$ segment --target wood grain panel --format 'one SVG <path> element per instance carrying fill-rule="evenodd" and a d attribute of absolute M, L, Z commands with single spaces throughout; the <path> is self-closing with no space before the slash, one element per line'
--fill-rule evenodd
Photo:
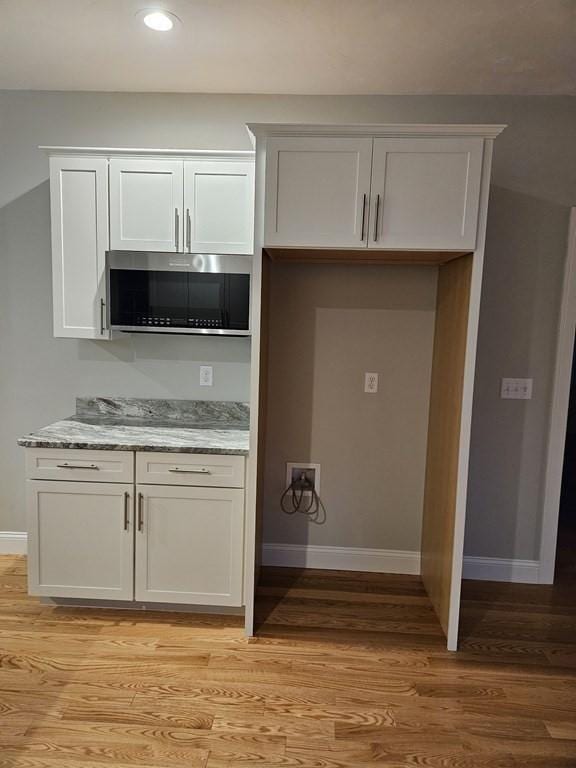
<path fill-rule="evenodd" d="M 0 720 L 0 768 L 231 768 L 360 768 L 426 766 L 441 768 L 570 768 L 576 764 L 576 666 L 555 662 L 576 656 L 576 633 L 569 631 L 576 618 L 576 589 L 516 585 L 464 584 L 462 653 L 447 654 L 437 622 L 435 634 L 427 632 L 425 617 L 435 618 L 420 578 L 408 576 L 263 568 L 259 638 L 245 639 L 240 617 L 53 607 L 26 595 L 25 558 L 0 557 Z M 547 643 L 545 633 L 556 626 L 562 632 Z M 537 639 L 525 639 L 524 624 Z"/>
<path fill-rule="evenodd" d="M 432 371 L 421 552 L 422 556 L 422 579 L 445 634 L 448 634 L 452 581 L 454 536 L 461 416 L 470 290 L 473 259 L 471 254 L 447 263 L 439 269 L 437 303 Z"/>

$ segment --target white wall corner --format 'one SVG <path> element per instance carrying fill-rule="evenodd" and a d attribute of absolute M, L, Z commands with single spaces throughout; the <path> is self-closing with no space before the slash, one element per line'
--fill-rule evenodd
<path fill-rule="evenodd" d="M 563 468 L 569 407 L 574 345 L 576 330 L 576 207 L 572 207 L 570 213 L 566 258 L 564 268 L 562 292 L 560 306 L 553 387 L 549 427 L 542 516 L 540 554 L 540 584 L 552 584 L 554 580 Z"/>
<path fill-rule="evenodd" d="M 27 536 L 26 532 L 4 532 L 0 531 L 0 554 L 27 554 Z"/>

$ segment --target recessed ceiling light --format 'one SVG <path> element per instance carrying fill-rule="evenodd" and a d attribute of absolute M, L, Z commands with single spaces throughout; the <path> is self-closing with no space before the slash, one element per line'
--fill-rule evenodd
<path fill-rule="evenodd" d="M 174 25 L 174 16 L 165 11 L 156 10 L 147 12 L 143 17 L 143 21 L 146 26 L 155 31 L 170 31 Z"/>

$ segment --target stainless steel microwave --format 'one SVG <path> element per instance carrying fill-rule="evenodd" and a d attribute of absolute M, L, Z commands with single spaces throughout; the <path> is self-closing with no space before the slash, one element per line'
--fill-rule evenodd
<path fill-rule="evenodd" d="M 203 334 L 249 336 L 251 256 L 242 255 L 146 253 L 142 252 L 110 251 L 107 260 L 107 274 L 109 303 L 108 312 L 109 327 L 113 330 L 135 332 Z"/>

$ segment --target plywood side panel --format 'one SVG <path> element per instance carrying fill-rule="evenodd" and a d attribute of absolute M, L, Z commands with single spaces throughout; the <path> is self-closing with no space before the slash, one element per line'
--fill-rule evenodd
<path fill-rule="evenodd" d="M 439 272 L 431 390 L 422 538 L 422 578 L 445 633 L 448 634 L 453 573 L 453 556 L 461 427 L 461 420 L 468 327 L 468 317 L 473 258 L 470 254 L 443 265 Z"/>

